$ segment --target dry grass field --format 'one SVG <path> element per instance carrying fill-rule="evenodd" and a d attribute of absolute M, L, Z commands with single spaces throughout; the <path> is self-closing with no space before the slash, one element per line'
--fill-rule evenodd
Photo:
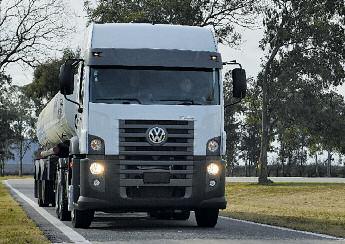
<path fill-rule="evenodd" d="M 42 244 L 49 243 L 49 242 L 38 227 L 34 223 L 26 214 L 20 206 L 10 195 L 7 188 L 2 184 L 2 180 L 14 177 L 0 177 L 0 244 L 14 244 L 12 243 L 19 244 L 29 243 Z"/>
<path fill-rule="evenodd" d="M 229 183 L 226 188 L 228 203 L 227 209 L 222 212 L 223 215 L 246 220 L 303 230 L 332 235 L 340 237 L 345 237 L 345 184 L 332 184 L 300 183 L 277 183 L 270 185 L 262 185 L 246 183 Z"/>

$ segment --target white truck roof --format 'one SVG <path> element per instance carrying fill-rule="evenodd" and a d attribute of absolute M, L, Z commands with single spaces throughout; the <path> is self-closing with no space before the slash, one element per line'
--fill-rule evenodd
<path fill-rule="evenodd" d="M 113 23 L 107 24 L 93 24 L 90 28 L 91 48 L 105 48 L 128 49 L 157 49 L 180 50 L 201 51 L 218 52 L 217 44 L 213 30 L 209 27 L 196 27 L 175 25 L 149 24 L 143 24 L 127 23 L 125 24 Z"/>

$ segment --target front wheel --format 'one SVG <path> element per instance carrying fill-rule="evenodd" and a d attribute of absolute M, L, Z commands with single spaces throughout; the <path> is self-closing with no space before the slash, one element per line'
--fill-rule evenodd
<path fill-rule="evenodd" d="M 56 177 L 55 184 L 56 182 L 55 189 L 55 208 L 57 216 L 61 221 L 67 221 L 71 220 L 71 213 L 68 209 L 68 201 L 66 187 L 66 181 L 64 173 L 61 169 L 56 173 Z"/>
<path fill-rule="evenodd" d="M 85 210 L 83 211 L 74 209 L 72 212 L 72 226 L 75 228 L 88 228 L 91 224 L 92 221 L 94 217 L 94 211 L 90 210 Z"/>
<path fill-rule="evenodd" d="M 65 192 L 64 191 L 64 187 L 60 185 L 62 184 L 57 184 L 56 195 L 56 202 L 55 206 L 57 217 L 62 221 L 66 221 L 71 220 L 71 214 L 69 210 L 68 212 L 68 203 Z"/>
<path fill-rule="evenodd" d="M 216 223 L 217 224 L 219 212 L 219 209 L 199 209 L 195 211 L 195 215 L 197 224 L 199 227 L 215 227 Z"/>

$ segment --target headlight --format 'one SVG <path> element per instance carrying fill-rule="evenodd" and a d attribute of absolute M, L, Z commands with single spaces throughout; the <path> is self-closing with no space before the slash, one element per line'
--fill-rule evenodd
<path fill-rule="evenodd" d="M 209 151 L 213 153 L 217 151 L 219 148 L 219 143 L 215 140 L 211 140 L 209 141 L 207 146 Z"/>
<path fill-rule="evenodd" d="M 91 174 L 95 175 L 99 175 L 104 173 L 104 166 L 102 164 L 98 163 L 94 162 L 96 163 L 92 163 L 90 166 L 90 170 Z"/>
<path fill-rule="evenodd" d="M 93 139 L 92 141 L 91 139 L 90 146 L 93 151 L 100 151 L 102 148 L 102 141 L 99 139 Z"/>
<path fill-rule="evenodd" d="M 214 163 L 210 163 L 207 167 L 207 171 L 209 175 L 215 176 L 219 174 L 220 170 L 220 168 L 218 164 Z"/>

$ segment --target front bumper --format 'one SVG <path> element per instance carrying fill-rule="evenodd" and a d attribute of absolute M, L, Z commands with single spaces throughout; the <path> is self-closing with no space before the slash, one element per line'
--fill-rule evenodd
<path fill-rule="evenodd" d="M 190 173 L 177 179 L 172 176 L 174 174 L 179 175 L 177 170 L 168 170 L 171 174 L 170 182 L 158 183 L 145 183 L 141 176 L 143 172 L 152 171 L 149 167 L 138 171 L 140 174 L 129 176 L 133 171 L 126 168 L 118 157 L 90 156 L 88 158 L 74 161 L 73 166 L 73 171 L 77 172 L 80 177 L 80 182 L 72 181 L 75 189 L 80 194 L 75 194 L 75 208 L 82 210 L 90 209 L 104 211 L 144 211 L 164 209 L 170 209 L 193 210 L 201 208 L 215 208 L 222 209 L 226 208 L 226 201 L 224 196 L 225 188 L 225 166 L 221 162 L 219 157 L 194 157 L 193 161 L 181 171 Z M 99 162 L 103 164 L 105 168 L 104 174 L 100 176 L 94 176 L 88 171 L 92 162 Z M 207 165 L 211 162 L 218 162 L 221 168 L 221 173 L 217 176 L 209 176 L 206 171 Z M 211 180 L 216 181 L 216 185 L 212 187 L 209 184 Z M 97 186 L 93 185 L 96 179 L 101 183 Z M 166 173 L 163 169 L 160 173 Z"/>

